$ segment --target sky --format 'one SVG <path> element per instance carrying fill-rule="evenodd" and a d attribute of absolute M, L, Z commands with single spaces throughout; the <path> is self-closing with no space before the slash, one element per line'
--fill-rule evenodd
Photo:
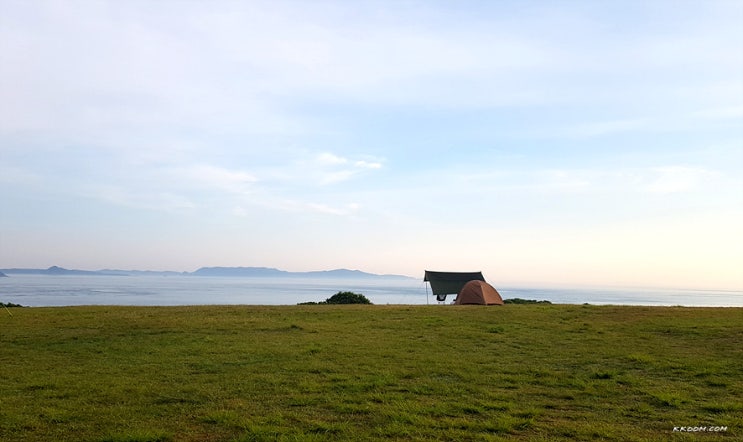
<path fill-rule="evenodd" d="M 421 277 L 424 270 L 480 271 L 497 286 L 616 286 L 743 290 L 743 26 L 743 2 L 736 0 L 500 1 L 196 1 L 52 1 L 0 0 L 0 268 L 23 267 L 109 268 L 192 271 L 202 266 L 262 266 L 298 271 L 344 268 Z"/>

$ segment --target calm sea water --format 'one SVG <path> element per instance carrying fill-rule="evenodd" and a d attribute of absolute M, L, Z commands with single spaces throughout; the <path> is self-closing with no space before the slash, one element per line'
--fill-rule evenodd
<path fill-rule="evenodd" d="M 437 304 L 435 299 L 422 281 L 395 279 L 355 280 L 335 280 L 299 278 L 261 278 L 174 276 L 79 276 L 12 275 L 7 278 L 0 278 L 0 302 L 9 302 L 29 306 L 118 305 L 145 305 L 156 306 L 224 304 L 271 305 L 290 305 L 310 301 L 322 301 L 339 291 L 351 291 L 363 294 L 375 304 Z M 504 299 L 515 298 L 546 300 L 556 303 L 584 304 L 673 305 L 696 306 L 726 306 L 743 307 L 743 291 L 601 288 L 589 289 L 496 287 Z"/>

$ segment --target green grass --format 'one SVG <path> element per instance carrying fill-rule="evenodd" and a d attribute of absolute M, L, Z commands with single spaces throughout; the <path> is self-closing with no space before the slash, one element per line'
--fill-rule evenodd
<path fill-rule="evenodd" d="M 0 441 L 225 441 L 428 440 L 432 441 L 565 440 L 644 441 L 667 440 L 740 440 L 743 436 L 743 308 L 708 308 L 546 305 L 491 306 L 328 306 L 88 307 L 13 309 L 13 315 L 0 315 Z M 684 434 L 672 429 L 683 426 L 728 426 L 727 432 Z"/>

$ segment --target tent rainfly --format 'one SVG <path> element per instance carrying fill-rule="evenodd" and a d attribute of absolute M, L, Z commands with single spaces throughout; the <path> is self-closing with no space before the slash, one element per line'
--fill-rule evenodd
<path fill-rule="evenodd" d="M 448 294 L 458 294 L 467 282 L 474 280 L 485 281 L 482 272 L 448 272 L 430 271 L 426 270 L 424 276 L 424 281 L 429 282 L 432 290 L 438 301 L 445 301 Z"/>
<path fill-rule="evenodd" d="M 483 305 L 503 305 L 504 303 L 500 295 L 493 286 L 484 281 L 473 280 L 466 283 L 463 288 L 459 292 L 455 301 L 455 305 L 466 305 L 470 304 Z"/>

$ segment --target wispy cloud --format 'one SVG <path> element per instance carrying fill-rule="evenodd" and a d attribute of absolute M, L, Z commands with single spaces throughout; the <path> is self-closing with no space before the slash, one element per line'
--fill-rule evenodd
<path fill-rule="evenodd" d="M 643 187 L 649 192 L 659 194 L 665 194 L 687 192 L 697 190 L 715 180 L 720 179 L 720 174 L 717 172 L 697 167 L 675 166 L 667 166 L 665 167 L 652 168 L 648 171 L 650 176 L 647 180 Z"/>
<path fill-rule="evenodd" d="M 189 166 L 170 169 L 169 173 L 178 187 L 210 189 L 240 194 L 245 194 L 251 192 L 251 186 L 259 180 L 256 177 L 247 172 L 239 170 L 233 170 L 206 164 L 197 164 Z"/>
<path fill-rule="evenodd" d="M 380 162 L 372 162 L 363 160 L 359 160 L 354 163 L 355 166 L 362 169 L 378 169 L 382 168 L 382 163 Z"/>
<path fill-rule="evenodd" d="M 726 106 L 728 107 L 706 109 L 695 112 L 693 116 L 705 119 L 718 120 L 738 120 L 738 122 L 743 121 L 743 106 Z"/>
<path fill-rule="evenodd" d="M 336 184 L 350 180 L 354 177 L 366 172 L 381 169 L 383 164 L 378 161 L 360 160 L 353 160 L 328 152 L 322 152 L 315 155 L 313 159 L 309 161 L 301 161 L 296 165 L 289 167 L 299 167 L 295 172 L 295 177 L 324 186 Z"/>
<path fill-rule="evenodd" d="M 328 152 L 323 152 L 315 156 L 315 163 L 320 166 L 333 166 L 342 165 L 348 163 L 347 159 Z"/>
<path fill-rule="evenodd" d="M 138 189 L 131 186 L 122 187 L 124 186 L 103 185 L 91 190 L 87 196 L 93 198 L 118 206 L 156 211 L 173 211 L 197 208 L 197 204 L 190 198 L 182 194 L 175 193 L 168 191 L 161 191 L 150 189 Z"/>
<path fill-rule="evenodd" d="M 361 206 L 356 203 L 351 203 L 344 206 L 338 207 L 333 207 L 323 204 L 312 203 L 308 203 L 303 205 L 309 209 L 316 212 L 333 215 L 340 216 L 346 216 L 354 213 L 359 210 Z"/>
<path fill-rule="evenodd" d="M 4 183 L 27 187 L 34 186 L 34 187 L 43 182 L 43 178 L 39 174 L 22 167 L 7 165 L 0 165 L 0 183 Z"/>
<path fill-rule="evenodd" d="M 337 216 L 348 216 L 356 214 L 363 207 L 358 203 L 344 203 L 332 204 L 300 200 L 282 197 L 274 197 L 270 198 L 265 198 L 251 202 L 250 208 L 258 206 L 272 210 L 283 212 L 288 212 L 298 214 L 315 214 Z M 246 216 L 253 212 L 246 205 L 235 207 L 234 213 L 239 216 Z"/>
<path fill-rule="evenodd" d="M 636 131 L 647 127 L 649 122 L 647 119 L 625 119 L 621 120 L 600 121 L 578 124 L 562 128 L 557 130 L 557 136 L 562 136 L 570 138 L 585 138 L 610 135 L 630 131 Z"/>

